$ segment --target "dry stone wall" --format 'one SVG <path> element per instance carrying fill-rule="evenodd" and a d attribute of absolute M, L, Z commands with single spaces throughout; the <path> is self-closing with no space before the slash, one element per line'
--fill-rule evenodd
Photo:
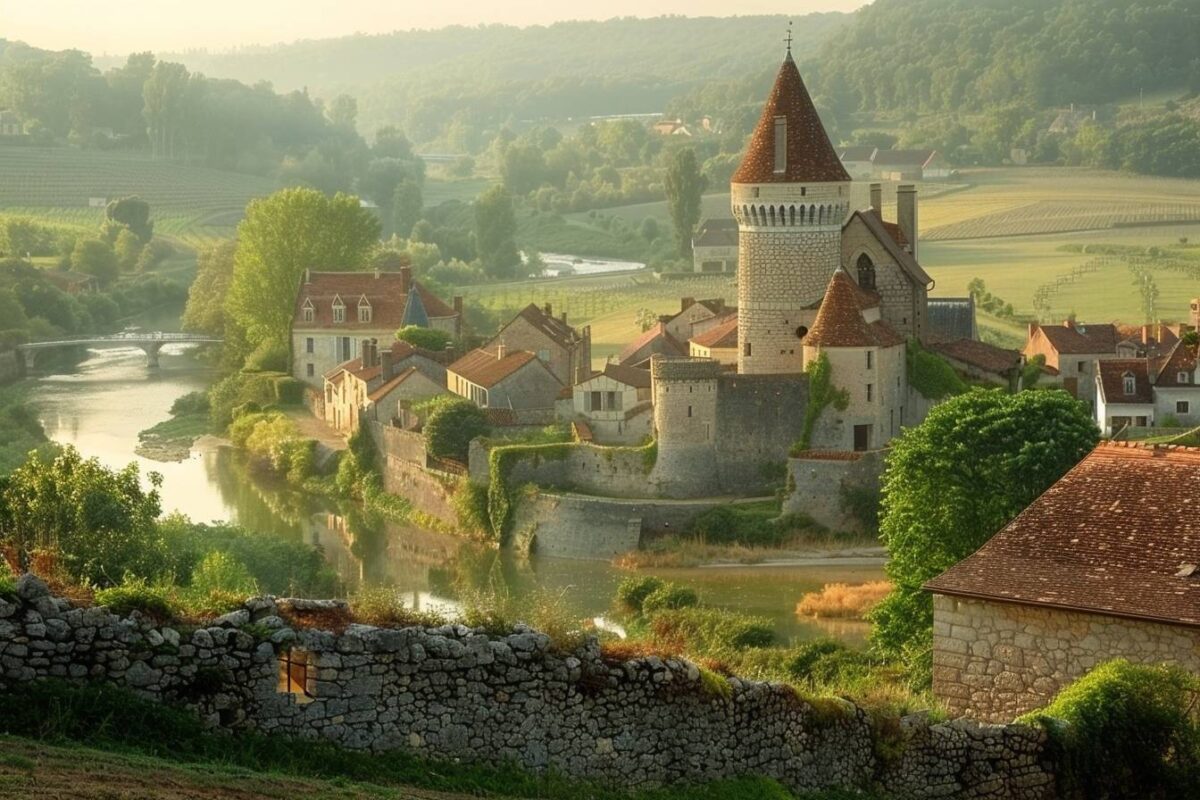
<path fill-rule="evenodd" d="M 820 712 L 785 686 L 730 679 L 726 691 L 715 690 L 695 665 L 681 660 L 650 657 L 610 664 L 593 638 L 568 652 L 555 649 L 546 635 L 519 625 L 501 636 L 458 625 L 393 630 L 350 624 L 343 633 L 294 629 L 284 620 L 302 610 L 336 611 L 337 601 L 255 599 L 199 629 L 157 625 L 135 613 L 123 619 L 102 608 L 73 608 L 68 601 L 51 596 L 42 581 L 24 575 L 14 597 L 0 598 L 0 691 L 43 678 L 104 682 L 130 689 L 146 698 L 191 709 L 213 728 L 244 729 L 326 740 L 348 748 L 373 751 L 406 750 L 434 758 L 512 764 L 630 787 L 754 774 L 772 776 L 795 790 L 878 787 L 887 797 L 906 800 L 940 797 L 1034 800 L 1054 797 L 1053 774 L 1042 733 L 1026 727 L 983 726 L 967 722 L 933 724 L 920 716 L 905 718 L 885 760 L 877 755 L 869 714 L 851 704 Z M 305 695 L 280 690 L 280 654 L 306 666 Z"/>

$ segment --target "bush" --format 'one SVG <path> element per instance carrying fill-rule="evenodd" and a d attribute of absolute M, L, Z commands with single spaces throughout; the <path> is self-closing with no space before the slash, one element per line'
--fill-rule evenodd
<path fill-rule="evenodd" d="M 95 604 L 107 607 L 115 614 L 125 616 L 136 610 L 160 622 L 167 622 L 175 616 L 169 598 L 169 588 L 158 585 L 151 585 L 143 578 L 128 577 L 121 584 L 105 589 L 98 590 L 95 594 Z"/>
<path fill-rule="evenodd" d="M 774 503 L 748 503 L 744 504 L 728 504 L 715 507 L 697 516 L 690 525 L 689 535 L 711 544 L 775 545 L 785 540 L 794 530 L 795 519 L 789 520 L 787 526 L 781 524 L 778 505 Z"/>
<path fill-rule="evenodd" d="M 452 336 L 445 331 L 413 325 L 408 325 L 395 332 L 395 339 L 409 343 L 416 347 L 432 351 L 444 351 L 452 341 Z"/>
<path fill-rule="evenodd" d="M 171 407 L 170 412 L 173 416 L 178 416 L 194 414 L 206 414 L 210 409 L 209 397 L 203 392 L 191 392 L 176 399 Z"/>
<path fill-rule="evenodd" d="M 652 614 L 659 611 L 694 607 L 699 604 L 699 599 L 697 594 L 693 589 L 667 583 L 646 596 L 642 605 L 642 611 L 646 614 Z"/>
<path fill-rule="evenodd" d="M 649 622 L 649 629 L 655 641 L 665 644 L 676 644 L 695 654 L 705 655 L 725 653 L 751 648 L 768 647 L 775 643 L 774 630 L 769 620 L 720 609 L 696 607 L 662 611 L 652 616 Z"/>
<path fill-rule="evenodd" d="M 227 552 L 215 550 L 206 555 L 192 575 L 191 588 L 200 595 L 206 596 L 219 592 L 239 595 L 244 598 L 256 594 L 258 590 L 257 584 L 245 565 Z"/>
<path fill-rule="evenodd" d="M 628 613 L 637 615 L 642 613 L 645 599 L 651 594 L 665 586 L 665 582 L 658 578 L 651 576 L 634 576 L 623 579 L 616 590 L 616 598 L 619 608 Z"/>
<path fill-rule="evenodd" d="M 1024 716 L 1020 721 L 1044 725 L 1065 758 L 1065 768 L 1060 774 L 1064 794 L 1077 792 L 1088 798 L 1171 798 L 1192 796 L 1200 781 L 1200 724 L 1194 712 L 1200 689 L 1200 679 L 1176 667 L 1135 665 L 1121 659 L 1100 665 L 1062 691 L 1047 707 Z"/>
<path fill-rule="evenodd" d="M 460 529 L 471 534 L 486 535 L 490 526 L 488 515 L 488 488 L 483 485 L 477 484 L 468 480 L 463 480 L 453 495 L 451 500 Z"/>
<path fill-rule="evenodd" d="M 10 569 L 6 560 L 0 555 L 0 598 L 11 597 L 15 595 L 16 589 L 16 578 Z"/>
<path fill-rule="evenodd" d="M 351 612 L 356 622 L 379 627 L 397 628 L 408 627 L 436 627 L 446 623 L 446 619 L 436 613 L 419 611 L 407 607 L 394 590 L 384 588 L 362 589 L 351 601 Z"/>
<path fill-rule="evenodd" d="M 287 343 L 273 340 L 266 340 L 261 343 L 246 357 L 245 370 L 251 372 L 285 372 L 288 368 L 288 364 L 290 353 Z"/>
<path fill-rule="evenodd" d="M 461 399 L 439 405 L 425 422 L 423 432 L 429 452 L 436 457 L 466 462 L 468 457 L 469 445 L 472 440 L 486 433 L 488 428 L 487 420 L 484 411 L 468 400 Z"/>
<path fill-rule="evenodd" d="M 907 348 L 907 367 L 909 383 L 926 399 L 939 400 L 951 395 L 961 394 L 967 390 L 967 386 L 948 362 L 939 356 L 926 350 L 915 340 L 909 340 Z"/>

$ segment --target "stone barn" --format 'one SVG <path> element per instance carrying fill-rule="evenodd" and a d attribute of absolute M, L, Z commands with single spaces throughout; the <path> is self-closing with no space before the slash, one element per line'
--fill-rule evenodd
<path fill-rule="evenodd" d="M 975 553 L 925 585 L 934 594 L 933 691 L 953 713 L 987 721 L 1006 720 L 1046 704 L 1058 691 L 1100 663 L 1118 658 L 1149 664 L 1171 663 L 1200 674 L 1200 520 L 1191 505 L 1200 494 L 1200 449 L 1104 442 Z"/>

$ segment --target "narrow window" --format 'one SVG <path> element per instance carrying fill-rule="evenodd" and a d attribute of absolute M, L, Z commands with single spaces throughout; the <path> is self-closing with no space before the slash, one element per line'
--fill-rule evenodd
<path fill-rule="evenodd" d="M 306 373 L 307 377 L 314 377 L 315 373 L 315 369 L 313 363 L 307 363 L 306 366 Z"/>
<path fill-rule="evenodd" d="M 306 353 L 310 354 L 314 354 L 315 345 L 315 341 L 313 337 L 306 337 Z"/>
<path fill-rule="evenodd" d="M 687 409 L 687 415 L 690 419 L 693 415 L 693 407 L 689 405 Z"/>
<path fill-rule="evenodd" d="M 618 410 L 617 393 L 614 391 L 609 391 L 606 395 L 606 410 Z"/>
<path fill-rule="evenodd" d="M 332 307 L 334 323 L 345 323 L 345 307 L 339 299 L 335 301 Z"/>
<path fill-rule="evenodd" d="M 863 253 L 858 259 L 857 264 L 858 283 L 863 289 L 874 290 L 876 287 L 876 270 L 875 266 L 867 254 Z"/>
<path fill-rule="evenodd" d="M 315 318 L 315 310 L 310 306 L 306 306 L 303 310 L 303 318 L 305 322 L 313 322 Z"/>
<path fill-rule="evenodd" d="M 371 321 L 372 317 L 372 308 L 368 305 L 365 306 L 360 304 L 358 307 L 358 321 L 361 323 L 366 323 Z"/>
<path fill-rule="evenodd" d="M 1123 375 L 1124 391 L 1124 395 L 1134 395 L 1136 391 L 1136 383 L 1134 375 L 1131 373 L 1126 373 Z"/>
<path fill-rule="evenodd" d="M 873 369 L 873 351 L 868 350 L 866 353 L 866 369 Z"/>
<path fill-rule="evenodd" d="M 752 355 L 752 350 L 750 341 L 744 344 L 744 356 L 749 357 Z"/>
<path fill-rule="evenodd" d="M 873 402 L 873 384 L 866 384 L 866 398 L 867 402 Z"/>
<path fill-rule="evenodd" d="M 1077 371 L 1082 374 L 1086 368 L 1086 361 L 1078 361 L 1077 364 Z"/>
<path fill-rule="evenodd" d="M 1176 413 L 1183 414 L 1189 414 L 1189 401 L 1176 401 Z"/>
<path fill-rule="evenodd" d="M 602 392 L 598 391 L 593 391 L 591 394 L 591 411 L 598 411 L 602 410 Z"/>
<path fill-rule="evenodd" d="M 1177 377 L 1179 383 L 1184 384 L 1189 383 L 1189 376 L 1187 372 L 1182 371 L 1179 372 Z"/>
<path fill-rule="evenodd" d="M 787 169 L 787 121 L 785 117 L 776 117 L 774 121 L 774 172 L 777 174 L 785 173 Z"/>
<path fill-rule="evenodd" d="M 315 672 L 311 667 L 311 656 L 307 651 L 290 647 L 281 653 L 279 659 L 279 678 L 278 691 L 282 694 L 291 694 L 295 699 L 297 703 L 304 704 L 312 701 L 314 697 L 312 686 L 315 681 Z"/>

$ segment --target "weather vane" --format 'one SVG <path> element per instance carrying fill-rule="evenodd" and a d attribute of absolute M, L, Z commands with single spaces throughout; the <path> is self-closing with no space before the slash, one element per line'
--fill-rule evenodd
<path fill-rule="evenodd" d="M 787 53 L 790 54 L 791 52 L 791 47 L 793 39 L 792 34 L 792 22 L 793 21 L 789 20 L 788 25 L 787 35 L 785 41 L 787 48 Z"/>

